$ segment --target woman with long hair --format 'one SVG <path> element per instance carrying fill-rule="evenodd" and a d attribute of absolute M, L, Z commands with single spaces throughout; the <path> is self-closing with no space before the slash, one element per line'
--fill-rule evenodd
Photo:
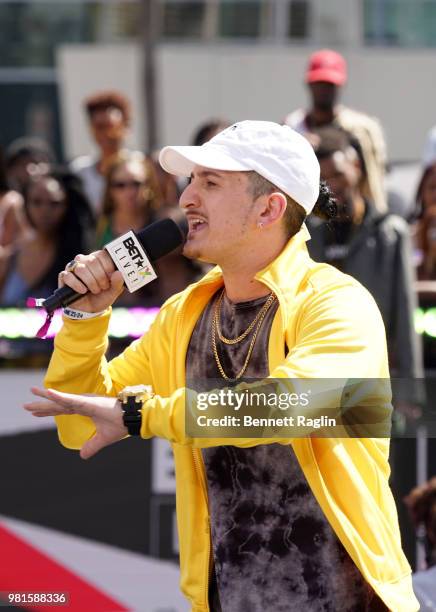
<path fill-rule="evenodd" d="M 26 227 L 25 218 L 23 212 L 23 198 L 18 192 L 11 190 L 7 182 L 6 169 L 2 150 L 0 149 L 0 247 L 5 247 L 13 243 L 24 232 Z"/>
<path fill-rule="evenodd" d="M 116 161 L 109 169 L 106 179 L 106 186 L 103 203 L 103 215 L 98 221 L 96 243 L 97 248 L 101 248 L 113 239 L 129 230 L 138 230 L 155 220 L 156 214 L 161 205 L 161 201 L 158 184 L 151 160 L 134 153 Z"/>
<path fill-rule="evenodd" d="M 78 252 L 88 252 L 91 240 L 93 228 L 92 214 L 88 202 L 82 192 L 77 178 L 73 174 L 62 171 L 56 171 L 33 177 L 29 183 L 24 198 L 24 209 L 30 229 L 11 249 L 2 253 L 0 257 L 0 305 L 22 306 L 28 296 L 45 297 L 49 295 L 57 288 L 58 274 Z"/>
<path fill-rule="evenodd" d="M 158 180 L 152 160 L 133 153 L 114 163 L 108 171 L 105 196 L 103 202 L 103 215 L 98 222 L 96 248 L 101 248 L 115 238 L 130 230 L 137 231 L 153 222 L 169 216 L 177 220 L 184 215 L 174 206 L 163 204 Z M 179 249 L 158 260 L 155 265 L 158 275 L 158 280 L 131 294 L 125 291 L 117 303 L 126 306 L 159 306 L 170 296 L 182 290 L 199 276 L 200 270 L 198 265 L 184 257 Z"/>

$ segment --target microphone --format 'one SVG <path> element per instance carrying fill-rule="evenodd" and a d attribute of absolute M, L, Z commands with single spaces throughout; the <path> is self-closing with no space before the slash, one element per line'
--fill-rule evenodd
<path fill-rule="evenodd" d="M 157 275 L 150 263 L 166 255 L 184 243 L 188 229 L 185 219 L 179 225 L 170 217 L 153 223 L 136 233 L 131 230 L 111 242 L 104 247 L 110 256 L 115 266 L 122 274 L 126 285 L 129 291 L 133 292 L 157 278 Z M 37 306 L 42 306 L 49 315 L 59 308 L 67 306 L 85 295 L 78 293 L 68 286 L 64 286 L 57 289 L 54 293 L 44 300 L 37 300 Z"/>

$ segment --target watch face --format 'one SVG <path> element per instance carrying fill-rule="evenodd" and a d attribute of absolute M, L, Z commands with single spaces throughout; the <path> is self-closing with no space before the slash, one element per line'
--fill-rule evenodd
<path fill-rule="evenodd" d="M 139 385 L 131 386 L 127 386 L 123 389 L 122 390 L 119 395 L 122 395 L 126 397 L 133 396 L 141 395 L 142 394 L 151 393 L 151 386 L 141 384 Z"/>
<path fill-rule="evenodd" d="M 142 398 L 145 396 L 152 397 L 153 395 L 151 386 L 142 384 L 140 385 L 130 386 L 126 386 L 123 390 L 119 392 L 117 397 L 121 402 L 125 403 L 129 397 L 133 397 Z"/>

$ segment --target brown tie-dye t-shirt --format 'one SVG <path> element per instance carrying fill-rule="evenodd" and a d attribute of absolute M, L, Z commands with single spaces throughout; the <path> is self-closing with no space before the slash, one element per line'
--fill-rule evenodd
<path fill-rule="evenodd" d="M 306 481 L 291 445 L 271 444 L 244 448 L 222 446 L 202 450 L 207 480 L 214 568 L 209 589 L 209 601 L 212 612 L 359 612 L 386 609 L 362 576 L 332 529 Z M 213 314 L 221 289 L 209 303 L 195 326 L 187 353 L 186 372 L 190 386 L 194 381 L 198 392 L 212 388 L 208 380 L 221 378 L 212 350 L 211 335 Z M 223 297 L 220 322 L 222 333 L 228 338 L 235 338 L 245 330 L 265 303 L 267 297 L 235 304 Z M 254 347 L 244 378 L 261 378 L 268 375 L 268 344 L 271 327 L 278 305 L 276 300 L 265 317 Z M 227 375 L 233 377 L 243 366 L 252 336 L 251 331 L 247 338 L 235 345 L 227 345 L 217 340 L 217 347 L 222 365 Z"/>

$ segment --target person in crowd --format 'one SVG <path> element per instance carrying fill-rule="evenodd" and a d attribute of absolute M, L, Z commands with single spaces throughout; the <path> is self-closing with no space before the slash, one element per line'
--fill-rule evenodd
<path fill-rule="evenodd" d="M 311 239 L 308 244 L 310 255 L 317 261 L 329 263 L 358 280 L 370 291 L 379 306 L 386 328 L 390 362 L 393 375 L 409 381 L 405 386 L 402 407 L 407 411 L 407 405 L 421 402 L 418 387 L 410 381 L 423 377 L 421 348 L 419 338 L 414 329 L 414 311 L 417 304 L 414 289 L 414 269 L 409 227 L 406 221 L 400 217 L 387 213 L 381 214 L 366 196 L 363 187 L 365 181 L 364 172 L 351 137 L 347 132 L 337 127 L 331 126 L 317 130 L 316 153 L 320 163 L 322 178 L 326 181 L 336 198 L 339 210 L 337 219 L 328 224 L 313 220 L 310 225 Z"/>
<path fill-rule="evenodd" d="M 157 180 L 154 170 L 154 165 L 140 153 L 132 153 L 115 161 L 108 169 L 106 179 L 106 185 L 103 198 L 102 214 L 97 223 L 96 245 L 99 249 L 117 237 L 130 230 L 137 231 L 156 220 L 158 211 L 162 204 Z M 146 306 L 156 306 L 162 303 L 159 291 L 159 280 L 133 293 L 125 292 L 120 300 L 119 304 L 125 306 L 139 305 Z"/>
<path fill-rule="evenodd" d="M 347 66 L 344 57 L 336 51 L 328 49 L 323 49 L 312 54 L 309 59 L 305 79 L 309 91 L 311 104 L 309 109 L 298 109 L 287 115 L 283 122 L 301 133 L 310 135 L 314 128 L 332 125 L 340 126 L 352 134 L 359 141 L 366 169 L 366 174 L 362 187 L 363 195 L 372 202 L 379 212 L 384 212 L 388 209 L 384 183 L 386 160 L 386 146 L 380 123 L 376 119 L 361 112 L 338 103 L 341 91 L 347 80 Z"/>
<path fill-rule="evenodd" d="M 159 155 L 160 151 L 158 150 L 152 154 L 151 158 L 158 182 L 163 204 L 167 209 L 173 210 L 177 208 L 177 204 L 180 193 L 180 188 L 178 183 L 175 179 L 175 177 L 164 171 L 158 162 Z"/>
<path fill-rule="evenodd" d="M 96 247 L 101 248 L 110 241 L 131 229 L 135 231 L 139 230 L 155 220 L 157 211 L 163 205 L 153 164 L 141 154 L 133 153 L 114 162 L 107 170 L 106 183 L 103 199 L 102 214 L 97 225 Z"/>
<path fill-rule="evenodd" d="M 0 304 L 4 306 L 24 306 L 27 297 L 47 297 L 56 289 L 59 271 L 78 251 L 89 252 L 92 224 L 92 217 L 88 202 L 81 192 L 76 178 L 69 173 L 52 171 L 44 175 L 36 175 L 30 179 L 26 189 L 24 207 L 30 229 L 12 248 L 3 253 L 0 259 Z"/>
<path fill-rule="evenodd" d="M 97 219 L 101 211 L 106 180 L 105 176 L 108 169 L 116 160 L 128 154 L 125 143 L 131 121 L 131 106 L 129 100 L 120 92 L 107 90 L 98 92 L 85 99 L 84 105 L 89 122 L 90 131 L 98 150 L 97 156 L 86 155 L 75 158 L 70 165 L 71 170 L 81 178 L 84 192 L 90 202 Z"/>
<path fill-rule="evenodd" d="M 416 487 L 406 496 L 404 500 L 410 515 L 413 524 L 418 534 L 423 528 L 423 538 L 425 546 L 427 569 L 415 573 L 412 578 L 414 590 L 421 607 L 421 612 L 434 612 L 436 609 L 436 476 L 422 485 Z"/>
<path fill-rule="evenodd" d="M 231 125 L 229 121 L 224 119 L 215 118 L 207 121 L 199 125 L 196 129 L 192 138 L 191 144 L 194 146 L 201 146 L 212 138 L 218 133 Z"/>
<path fill-rule="evenodd" d="M 10 189 L 8 184 L 4 159 L 2 150 L 0 147 L 0 248 L 13 244 L 16 240 L 20 238 L 26 229 L 26 225 L 23 206 L 23 198 L 18 192 Z"/>
<path fill-rule="evenodd" d="M 201 147 L 164 147 L 159 158 L 166 171 L 191 178 L 179 203 L 187 217 L 189 228 L 184 255 L 216 265 L 204 278 L 166 301 L 149 331 L 109 364 L 104 357 L 111 304 L 121 295 L 123 279 L 104 250 L 80 256 L 60 274 L 60 282 L 86 295 L 64 314 L 64 326 L 57 335 L 54 352 L 45 381 L 48 390 L 32 389 L 37 398 L 24 407 L 38 417 L 56 415 L 61 442 L 87 458 L 127 435 L 158 436 L 172 441 L 175 459 L 182 588 L 194 611 L 203 612 L 318 610 L 415 612 L 419 606 L 413 594 L 409 567 L 401 548 L 397 515 L 388 482 L 388 439 L 320 437 L 310 427 L 300 436 L 286 432 L 284 436 L 222 437 L 222 430 L 212 424 L 199 436 L 187 432 L 185 418 L 192 408 L 185 385 L 192 379 L 200 388 L 220 379 L 225 386 L 255 378 L 262 383 L 301 379 L 388 378 L 387 348 L 382 318 L 373 298 L 356 280 L 330 266 L 313 262 L 307 253 L 305 218 L 312 212 L 329 219 L 337 209 L 321 180 L 318 160 L 306 139 L 288 127 L 265 121 L 243 121 L 230 126 Z M 385 386 L 375 386 L 372 397 L 381 413 L 391 414 L 390 395 Z M 335 393 L 324 401 L 335 408 L 339 399 Z M 71 393 L 97 393 L 107 397 L 76 395 Z M 153 390 L 131 386 L 140 383 L 151 385 Z M 217 411 L 227 412 L 221 401 Z"/>
<path fill-rule="evenodd" d="M 416 199 L 416 222 L 413 228 L 415 247 L 417 274 L 419 280 L 436 280 L 436 156 L 432 160 L 428 158 L 428 164 L 424 169 L 418 185 Z"/>
<path fill-rule="evenodd" d="M 45 141 L 36 137 L 23 137 L 15 140 L 7 147 L 5 156 L 6 160 L 6 165 L 7 179 L 11 188 L 23 194 L 27 187 L 29 180 L 34 176 L 47 173 L 56 161 L 54 153 L 49 144 Z"/>

